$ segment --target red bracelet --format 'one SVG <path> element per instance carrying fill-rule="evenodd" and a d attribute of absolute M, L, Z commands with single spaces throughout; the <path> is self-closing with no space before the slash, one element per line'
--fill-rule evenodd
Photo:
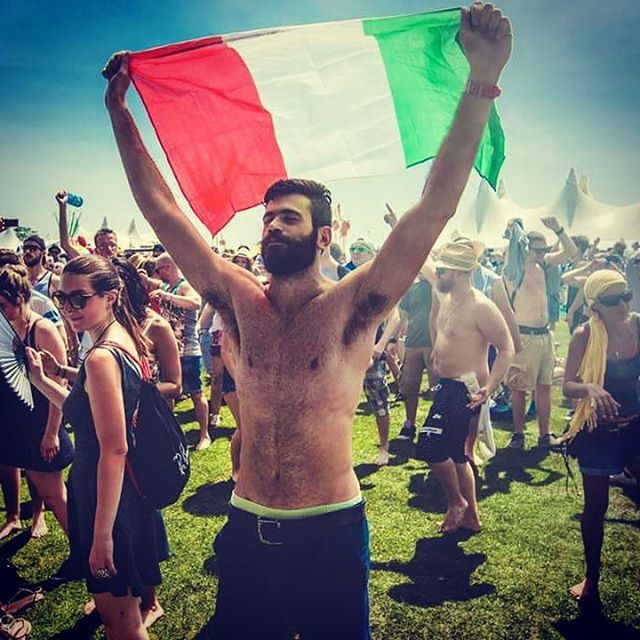
<path fill-rule="evenodd" d="M 469 79 L 465 88 L 464 93 L 469 96 L 487 99 L 494 99 L 501 95 L 501 89 L 496 85 L 491 85 L 485 84 Z"/>

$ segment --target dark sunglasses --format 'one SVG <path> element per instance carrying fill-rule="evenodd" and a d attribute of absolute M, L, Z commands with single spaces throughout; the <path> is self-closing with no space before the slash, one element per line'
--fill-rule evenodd
<path fill-rule="evenodd" d="M 618 305 L 622 302 L 629 303 L 633 297 L 633 291 L 626 291 L 622 293 L 603 296 L 597 299 L 597 302 L 601 304 L 606 307 L 614 307 Z"/>
<path fill-rule="evenodd" d="M 551 250 L 547 247 L 543 247 L 545 248 L 532 248 L 529 250 L 539 255 L 543 255 L 549 252 Z"/>
<path fill-rule="evenodd" d="M 6 290 L 0 290 L 0 295 L 1 295 L 7 299 L 11 304 L 15 306 L 17 303 L 17 296 L 16 296 L 12 293 Z"/>
<path fill-rule="evenodd" d="M 98 294 L 96 293 L 89 294 L 77 292 L 69 294 L 67 294 L 61 291 L 56 291 L 52 296 L 52 300 L 55 306 L 60 310 L 64 309 L 67 304 L 68 303 L 71 308 L 75 310 L 80 310 L 85 308 L 89 299 Z"/>
<path fill-rule="evenodd" d="M 443 267 L 436 267 L 435 270 L 435 274 L 438 276 L 443 276 L 448 270 L 447 268 Z"/>

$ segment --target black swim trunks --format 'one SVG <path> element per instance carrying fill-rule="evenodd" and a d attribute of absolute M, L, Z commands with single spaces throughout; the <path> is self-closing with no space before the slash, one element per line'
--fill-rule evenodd
<path fill-rule="evenodd" d="M 225 366 L 223 371 L 222 388 L 222 395 L 235 392 L 236 390 L 235 380 L 234 379 L 229 372 Z"/>
<path fill-rule="evenodd" d="M 478 414 L 481 408 L 469 409 L 470 396 L 464 383 L 458 380 L 441 378 L 435 388 L 434 400 L 424 424 L 420 430 L 416 447 L 416 457 L 424 461 L 436 463 L 451 459 L 456 463 L 462 464 L 466 462 L 464 447 L 472 417 Z"/>

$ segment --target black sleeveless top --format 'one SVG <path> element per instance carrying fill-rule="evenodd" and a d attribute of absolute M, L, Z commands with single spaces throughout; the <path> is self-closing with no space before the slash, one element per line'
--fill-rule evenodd
<path fill-rule="evenodd" d="M 0 408 L 1 414 L 0 425 L 0 464 L 41 472 L 53 472 L 62 470 L 72 462 L 74 455 L 74 447 L 66 431 L 61 425 L 58 432 L 60 447 L 58 454 L 50 461 L 45 461 L 40 452 L 40 447 L 45 431 L 49 413 L 50 402 L 36 387 L 31 386 L 34 404 L 32 411 L 23 403 L 9 386 L 4 377 L 0 374 Z M 37 349 L 35 334 L 39 318 L 31 326 L 21 346 Z"/>
<path fill-rule="evenodd" d="M 640 376 L 640 315 L 632 314 L 635 318 L 638 331 L 638 349 L 636 354 L 630 358 L 612 359 L 607 358 L 604 382 L 603 386 L 620 405 L 619 416 L 628 416 L 640 414 L 640 393 L 638 384 Z"/>
<path fill-rule="evenodd" d="M 110 593 L 115 596 L 123 596 L 130 592 L 135 596 L 141 596 L 145 586 L 156 585 L 162 582 L 158 563 L 167 556 L 157 532 L 160 524 L 164 530 L 162 522 L 158 523 L 158 512 L 146 506 L 130 481 L 125 470 L 122 490 L 113 529 L 114 559 L 118 575 L 107 579 L 97 579 L 90 573 L 88 561 L 93 541 L 93 530 L 97 501 L 97 467 L 100 454 L 100 447 L 91 410 L 89 397 L 84 387 L 86 375 L 84 364 L 80 370 L 77 381 L 63 406 L 65 415 L 74 428 L 76 447 L 76 459 L 69 476 L 68 522 L 71 551 L 86 579 L 87 587 L 90 593 Z M 119 348 L 112 346 L 106 347 L 113 355 L 120 367 L 125 418 L 126 424 L 130 424 L 139 398 L 141 381 L 140 372 L 130 357 Z"/>

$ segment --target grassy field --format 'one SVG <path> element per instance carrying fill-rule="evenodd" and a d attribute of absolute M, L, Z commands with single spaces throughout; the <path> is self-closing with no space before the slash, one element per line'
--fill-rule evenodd
<path fill-rule="evenodd" d="M 443 537 L 436 530 L 445 508 L 442 493 L 423 462 L 413 459 L 410 444 L 392 440 L 393 461 L 380 471 L 372 463 L 377 441 L 374 419 L 362 404 L 354 424 L 354 457 L 370 520 L 373 568 L 370 582 L 372 631 L 374 639 L 471 638 L 520 639 L 553 638 L 640 638 L 640 552 L 640 520 L 636 495 L 614 487 L 606 527 L 601 591 L 606 619 L 585 619 L 566 595 L 566 588 L 582 578 L 583 567 L 578 515 L 582 509 L 577 463 L 570 463 L 577 479 L 568 481 L 562 457 L 535 449 L 536 425 L 529 421 L 526 451 L 505 450 L 511 425 L 494 424 L 499 452 L 481 472 L 478 488 L 483 529 L 479 535 L 455 534 Z M 233 430 L 222 427 L 210 450 L 192 455 L 192 478 L 180 502 L 164 511 L 174 557 L 163 565 L 164 584 L 158 590 L 167 615 L 151 629 L 152 639 L 212 639 L 209 622 L 214 610 L 217 581 L 212 541 L 223 524 L 230 491 L 229 439 Z M 49 536 L 31 541 L 22 533 L 0 547 L 0 555 L 11 557 L 25 578 L 48 589 L 44 600 L 23 613 L 34 625 L 33 640 L 101 638 L 96 616 L 82 617 L 81 608 L 87 597 L 83 581 L 54 585 L 46 581 L 67 555 L 66 541 L 48 513 Z M 182 402 L 177 411 L 192 444 L 198 438 L 193 415 Z M 554 387 L 553 432 L 562 433 L 564 409 L 560 408 L 560 390 Z M 392 434 L 398 434 L 404 415 L 401 404 L 395 404 L 392 413 Z M 425 418 L 428 402 L 420 402 L 419 419 Z M 231 423 L 225 408 L 224 425 Z"/>

